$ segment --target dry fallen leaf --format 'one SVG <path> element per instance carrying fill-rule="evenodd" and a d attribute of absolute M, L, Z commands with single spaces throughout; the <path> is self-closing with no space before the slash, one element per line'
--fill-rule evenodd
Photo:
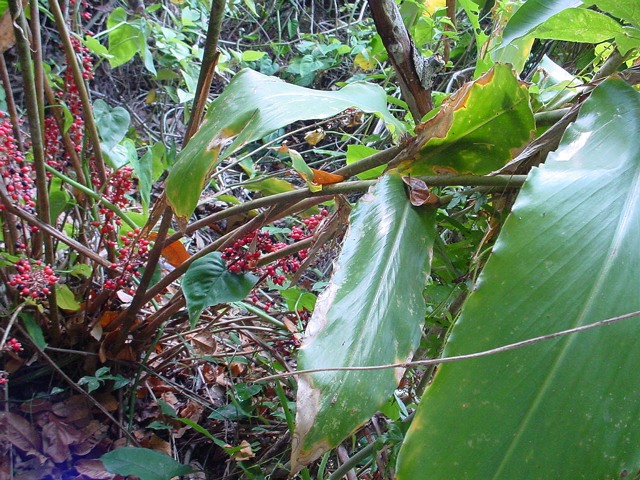
<path fill-rule="evenodd" d="M 231 454 L 231 458 L 236 461 L 244 461 L 249 459 L 255 457 L 255 455 L 252 450 L 250 444 L 244 439 L 238 446 L 243 448 Z M 229 445 L 225 445 L 226 448 L 234 448 Z"/>

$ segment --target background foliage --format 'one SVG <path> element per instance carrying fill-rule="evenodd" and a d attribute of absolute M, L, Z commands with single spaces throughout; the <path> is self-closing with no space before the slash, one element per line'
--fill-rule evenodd
<path fill-rule="evenodd" d="M 638 383 L 630 372 L 636 363 L 638 205 L 640 20 L 636 0 L 357 1 L 337 2 L 177 0 L 169 2 L 10 1 L 0 3 L 0 111 L 0 354 L 3 397 L 0 478 L 199 478 L 406 479 L 427 478 L 636 478 L 640 465 L 636 428 Z"/>

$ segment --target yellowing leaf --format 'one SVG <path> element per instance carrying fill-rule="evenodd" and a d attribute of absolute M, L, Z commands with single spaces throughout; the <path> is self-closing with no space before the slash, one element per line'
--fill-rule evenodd
<path fill-rule="evenodd" d="M 423 0 L 423 4 L 425 8 L 425 13 L 429 15 L 433 15 L 437 9 L 446 7 L 446 0 Z"/>
<path fill-rule="evenodd" d="M 358 67 L 365 71 L 368 71 L 372 70 L 376 67 L 377 63 L 374 58 L 370 56 L 366 56 L 362 53 L 358 53 L 354 58 L 354 64 Z"/>

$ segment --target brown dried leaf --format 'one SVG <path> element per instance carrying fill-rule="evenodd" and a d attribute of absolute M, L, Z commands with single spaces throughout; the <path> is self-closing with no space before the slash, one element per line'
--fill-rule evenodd
<path fill-rule="evenodd" d="M 183 408 L 179 410 L 178 415 L 183 418 L 187 418 L 195 422 L 199 421 L 203 410 L 203 406 L 190 399 L 187 403 Z"/>
<path fill-rule="evenodd" d="M 250 444 L 244 439 L 238 446 L 242 448 L 231 455 L 231 458 L 236 461 L 244 461 L 249 459 L 255 457 L 255 455 L 252 450 Z M 228 449 L 233 447 L 227 446 Z"/>
<path fill-rule="evenodd" d="M 74 466 L 79 473 L 92 480 L 109 480 L 114 479 L 116 475 L 108 472 L 101 461 L 96 459 L 83 459 L 77 461 Z"/>
<path fill-rule="evenodd" d="M 4 437 L 15 447 L 31 455 L 35 455 L 42 458 L 39 452 L 42 446 L 40 438 L 31 424 L 25 419 L 19 415 L 9 412 L 0 412 L 0 431 L 4 431 Z"/>
<path fill-rule="evenodd" d="M 145 441 L 141 443 L 143 447 L 162 452 L 163 453 L 168 456 L 172 456 L 172 453 L 170 443 L 164 440 L 156 435 L 152 433 L 150 437 Z"/>
<path fill-rule="evenodd" d="M 430 205 L 436 205 L 439 201 L 437 195 L 431 193 L 425 182 L 419 178 L 407 176 L 402 176 L 402 179 L 405 184 L 409 186 L 410 193 L 409 196 L 411 204 L 415 206 Z"/>
<path fill-rule="evenodd" d="M 112 412 L 116 411 L 119 407 L 119 403 L 117 399 L 113 395 L 109 393 L 98 394 L 94 395 L 94 397 L 107 411 Z"/>
<path fill-rule="evenodd" d="M 190 258 L 190 255 L 187 251 L 183 244 L 178 240 L 164 247 L 161 252 L 162 256 L 166 259 L 168 263 L 175 267 L 177 267 Z M 150 232 L 148 236 L 148 240 L 156 240 L 157 236 L 157 232 Z"/>
<path fill-rule="evenodd" d="M 173 406 L 179 403 L 178 399 L 177 398 L 174 394 L 174 393 L 169 391 L 169 392 L 162 393 L 161 398 L 163 401 L 172 406 Z"/>
<path fill-rule="evenodd" d="M 7 50 L 12 47 L 15 42 L 15 38 L 14 33 L 13 24 L 9 10 L 7 9 L 5 13 L 0 20 L 0 53 L 3 53 Z"/>
<path fill-rule="evenodd" d="M 87 401 L 82 395 L 73 395 L 63 402 L 56 403 L 52 407 L 52 413 L 68 422 L 74 422 L 76 421 L 90 418 L 90 410 L 88 406 Z"/>
<path fill-rule="evenodd" d="M 205 332 L 201 332 L 196 335 L 189 337 L 189 339 L 196 353 L 200 355 L 206 355 L 215 354 L 217 347 L 217 343 L 214 337 L 209 333 Z"/>
<path fill-rule="evenodd" d="M 235 362 L 229 365 L 229 369 L 233 376 L 236 377 L 242 376 L 247 370 L 247 366 L 248 365 Z"/>
<path fill-rule="evenodd" d="M 51 411 L 52 405 L 50 401 L 40 398 L 42 399 L 35 399 L 25 402 L 20 405 L 20 409 L 21 411 L 32 415 L 38 413 L 46 411 Z"/>
<path fill-rule="evenodd" d="M 297 333 L 298 331 L 297 325 L 290 319 L 288 317 L 284 317 L 283 322 L 286 329 L 291 333 Z"/>
<path fill-rule="evenodd" d="M 82 437 L 77 445 L 71 445 L 70 448 L 74 455 L 79 456 L 84 456 L 88 454 L 105 438 L 108 427 L 95 420 L 93 420 L 83 428 L 81 430 Z"/>
<path fill-rule="evenodd" d="M 336 174 L 313 168 L 311 168 L 314 175 L 313 182 L 320 185 L 328 185 L 338 183 L 344 181 L 344 176 Z"/>
<path fill-rule="evenodd" d="M 69 446 L 79 442 L 81 437 L 80 432 L 71 426 L 67 425 L 60 421 L 54 416 L 50 416 L 50 422 L 43 427 L 41 432 L 42 436 L 43 452 L 55 463 L 61 463 L 71 458 Z"/>

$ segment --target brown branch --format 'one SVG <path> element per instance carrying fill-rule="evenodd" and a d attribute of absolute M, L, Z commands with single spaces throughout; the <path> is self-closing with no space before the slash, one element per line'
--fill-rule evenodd
<path fill-rule="evenodd" d="M 398 77 L 399 84 L 404 99 L 407 103 L 416 123 L 433 108 L 431 92 L 434 77 L 442 66 L 440 57 L 434 56 L 428 59 L 421 56 L 404 24 L 399 10 L 394 0 L 369 0 L 369 4 L 377 30 L 389 55 L 391 63 Z"/>
<path fill-rule="evenodd" d="M 447 17 L 448 17 L 452 25 L 445 25 L 445 32 L 451 31 L 455 31 L 456 27 L 456 18 L 455 14 L 456 4 L 456 0 L 446 0 Z M 444 40 L 444 62 L 446 63 L 450 60 L 451 44 L 451 38 L 447 35 L 445 35 Z"/>
<path fill-rule="evenodd" d="M 212 0 L 211 8 L 203 58 L 190 119 L 183 141 L 183 148 L 198 129 L 200 125 L 209 91 L 214 75 L 219 56 L 217 49 L 221 26 L 226 0 Z"/>

